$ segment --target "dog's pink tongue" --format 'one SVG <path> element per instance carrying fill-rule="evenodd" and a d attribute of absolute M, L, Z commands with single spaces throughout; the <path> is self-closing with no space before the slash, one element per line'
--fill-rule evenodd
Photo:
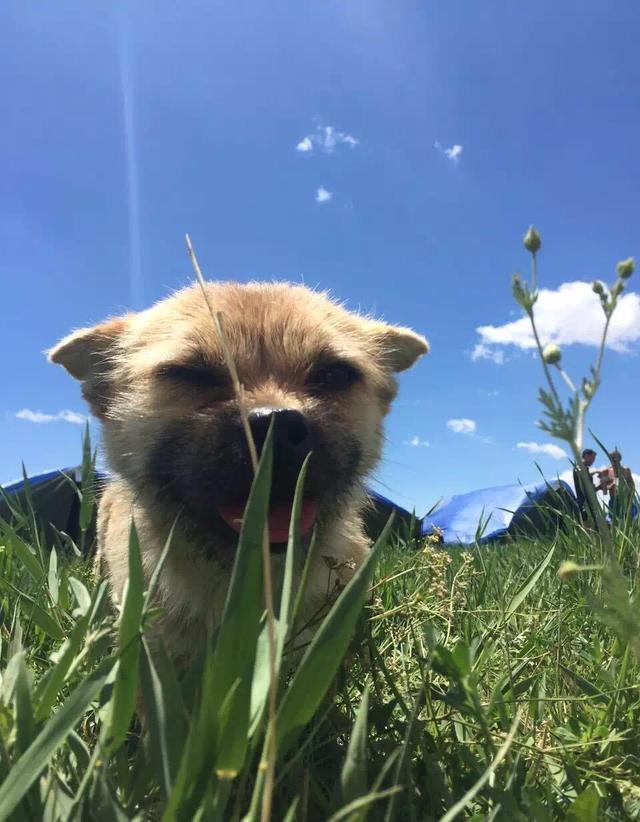
<path fill-rule="evenodd" d="M 270 507 L 268 518 L 269 537 L 270 543 L 280 543 L 287 542 L 292 507 L 289 503 Z M 309 500 L 302 503 L 300 521 L 300 533 L 303 537 L 310 531 L 315 521 L 317 511 L 317 507 L 314 501 Z M 227 524 L 237 531 L 241 530 L 244 508 L 240 506 L 225 506 L 220 509 L 220 514 Z"/>

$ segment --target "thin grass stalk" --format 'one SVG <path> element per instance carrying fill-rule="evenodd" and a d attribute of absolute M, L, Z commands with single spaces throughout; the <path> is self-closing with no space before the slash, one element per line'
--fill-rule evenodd
<path fill-rule="evenodd" d="M 262 802 L 261 822 L 269 822 L 271 816 L 273 793 L 275 782 L 277 693 L 275 620 L 273 601 L 273 584 L 271 572 L 271 560 L 268 526 L 266 522 L 262 542 L 264 591 L 269 653 L 269 671 L 270 675 L 268 707 L 267 742 L 265 748 L 267 756 L 266 762 L 261 761 L 260 767 L 265 769 L 265 781 Z M 258 466 L 258 455 L 250 426 L 243 385 L 241 384 L 238 373 L 224 328 L 222 313 L 214 311 L 209 299 L 204 278 L 189 235 L 185 239 L 189 256 L 197 279 L 223 349 L 225 362 L 230 374 L 249 451 L 254 474 Z"/>
<path fill-rule="evenodd" d="M 450 822 L 463 811 L 490 779 L 506 756 L 513 742 L 521 720 L 521 714 L 517 713 L 509 732 L 503 744 L 488 767 L 477 781 L 451 809 L 441 818 L 439 822 Z"/>

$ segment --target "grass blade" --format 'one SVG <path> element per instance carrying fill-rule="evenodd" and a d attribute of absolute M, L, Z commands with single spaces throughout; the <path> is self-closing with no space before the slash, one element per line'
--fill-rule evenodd
<path fill-rule="evenodd" d="M 262 542 L 269 502 L 272 466 L 272 426 L 266 438 L 245 511 L 239 542 L 221 623 L 214 649 L 208 654 L 202 683 L 200 707 L 183 754 L 179 771 L 164 819 L 184 818 L 194 814 L 212 773 L 223 763 L 225 771 L 240 771 L 248 747 L 251 693 L 257 644 L 264 607 L 262 593 Z M 221 707 L 233 687 L 238 688 L 234 710 L 236 734 L 239 742 L 230 756 L 219 750 L 218 739 Z"/>
<path fill-rule="evenodd" d="M 367 685 L 364 690 L 352 730 L 340 779 L 343 804 L 346 805 L 357 798 L 363 796 L 367 791 L 368 784 L 367 771 L 368 708 L 369 704 L 369 689 Z"/>
<path fill-rule="evenodd" d="M 440 822 L 450 822 L 464 810 L 479 792 L 482 788 L 491 778 L 499 766 L 506 756 L 514 740 L 521 719 L 520 714 L 517 714 L 513 722 L 508 734 L 493 760 L 480 777 L 462 797 L 458 802 L 457 802 L 441 817 Z"/>
<path fill-rule="evenodd" d="M 166 717 L 164 697 L 162 690 L 162 686 L 146 641 L 143 639 L 140 660 L 140 671 L 145 709 L 145 716 L 149 737 L 151 758 L 155 763 L 160 785 L 166 798 L 171 794 L 172 777 L 166 737 Z"/>
<path fill-rule="evenodd" d="M 125 738 L 135 711 L 136 696 L 138 684 L 138 667 L 141 631 L 141 624 L 144 601 L 144 582 L 138 537 L 135 526 L 132 522 L 129 539 L 129 576 L 120 617 L 118 643 L 119 659 L 109 718 L 106 728 L 107 749 L 112 753 L 121 745 Z"/>
<path fill-rule="evenodd" d="M 506 609 L 505 614 L 505 619 L 509 619 L 515 613 L 534 587 L 548 566 L 554 553 L 557 545 L 554 543 L 542 561 L 531 573 L 520 590 L 513 596 Z"/>
<path fill-rule="evenodd" d="M 359 813 L 356 817 L 356 812 L 361 812 L 375 802 L 394 795 L 403 790 L 399 785 L 394 787 L 377 792 L 373 792 L 354 800 L 331 816 L 327 822 L 339 822 L 345 819 L 362 818 Z"/>
<path fill-rule="evenodd" d="M 51 599 L 54 606 L 58 605 L 59 591 L 59 583 L 58 570 L 57 553 L 55 547 L 52 547 L 50 551 L 48 574 L 48 586 Z"/>
<path fill-rule="evenodd" d="M 36 582 L 42 582 L 45 577 L 45 572 L 40 562 L 39 557 L 36 552 L 27 545 L 10 525 L 4 524 L 5 536 L 9 537 L 9 543 L 17 556 L 24 566 L 27 571 Z"/>
<path fill-rule="evenodd" d="M 35 692 L 36 712 L 36 717 L 39 722 L 47 718 L 64 682 L 67 674 L 79 650 L 87 631 L 89 619 L 87 614 L 74 627 L 70 635 L 60 650 L 57 662 L 39 682 Z"/>
<path fill-rule="evenodd" d="M 9 581 L 0 578 L 0 585 L 12 591 L 19 596 L 22 601 L 30 604 L 24 610 L 28 615 L 39 628 L 55 640 L 60 641 L 64 639 L 64 631 L 56 620 L 35 601 L 32 597 L 21 591 Z"/>
<path fill-rule="evenodd" d="M 375 564 L 387 538 L 394 517 L 390 517 L 380 537 L 363 564 L 342 592 L 323 621 L 300 664 L 289 687 L 285 693 L 278 712 L 277 729 L 279 742 L 278 749 L 283 752 L 294 740 L 297 733 L 309 722 L 327 691 L 344 656 L 361 610 Z"/>
<path fill-rule="evenodd" d="M 293 592 L 294 571 L 299 549 L 299 529 L 304 487 L 310 456 L 309 454 L 303 464 L 297 482 L 293 501 L 280 602 L 279 618 L 276 622 L 276 646 L 275 665 L 276 675 L 280 674 L 284 649 L 287 637 L 292 626 L 292 621 L 295 611 Z M 265 622 L 258 641 L 252 686 L 251 703 L 251 725 L 249 734 L 251 738 L 260 725 L 266 707 L 270 684 L 270 666 L 268 640 L 268 626 Z"/>
<path fill-rule="evenodd" d="M 110 658 L 106 660 L 75 690 L 56 714 L 51 718 L 31 744 L 14 765 L 6 779 L 0 787 L 0 819 L 6 819 L 14 810 L 29 790 L 31 786 L 49 763 L 53 755 L 78 723 L 90 705 L 100 692 L 110 673 L 114 660 Z"/>

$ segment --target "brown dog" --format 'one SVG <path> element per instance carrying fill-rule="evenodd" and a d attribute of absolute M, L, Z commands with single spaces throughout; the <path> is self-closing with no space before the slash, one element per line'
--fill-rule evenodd
<path fill-rule="evenodd" d="M 128 536 L 132 515 L 139 533 L 144 570 L 148 578 L 156 564 L 172 524 L 180 512 L 173 543 L 159 585 L 162 636 L 173 657 L 192 656 L 221 616 L 243 510 L 253 475 L 238 406 L 218 335 L 201 288 L 196 285 L 178 292 L 149 309 L 71 333 L 49 352 L 50 361 L 63 365 L 82 385 L 83 394 L 103 426 L 106 455 L 116 478 L 101 497 L 98 526 L 100 554 L 106 561 L 112 594 L 117 600 L 127 579 Z M 251 427 L 258 449 L 272 420 L 274 424 L 274 466 L 268 527 L 274 555 L 286 541 L 293 490 L 304 458 L 312 451 L 301 518 L 303 536 L 317 524 L 318 542 L 310 578 L 307 611 L 312 612 L 335 583 L 344 584 L 369 550 L 360 515 L 366 500 L 362 482 L 380 457 L 383 419 L 397 390 L 394 373 L 410 367 L 429 348 L 424 338 L 411 331 L 352 314 L 323 295 L 301 286 L 282 283 L 245 285 L 209 283 L 207 289 L 209 304 L 223 315 L 225 331 L 244 392 Z"/>

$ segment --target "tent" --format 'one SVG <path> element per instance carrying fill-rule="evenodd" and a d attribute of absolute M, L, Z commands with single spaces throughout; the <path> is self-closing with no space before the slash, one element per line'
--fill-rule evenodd
<path fill-rule="evenodd" d="M 82 487 L 80 468 L 59 469 L 28 477 L 28 490 L 23 480 L 4 485 L 0 494 L 0 518 L 8 521 L 15 518 L 16 512 L 26 510 L 27 497 L 31 496 L 39 527 L 44 529 L 46 543 L 50 544 L 55 541 L 57 532 L 62 532 L 70 536 L 77 545 L 80 535 L 80 497 L 76 490 Z M 395 512 L 394 528 L 396 532 L 406 534 L 411 526 L 416 527 L 417 523 L 410 513 L 370 488 L 367 492 L 372 504 L 365 509 L 365 526 L 370 538 L 375 539 L 380 533 L 391 513 Z M 109 475 L 97 472 L 94 476 L 95 488 L 98 494 Z M 92 522 L 85 538 L 85 544 L 90 548 L 95 534 L 95 522 Z"/>
<path fill-rule="evenodd" d="M 547 533 L 557 527 L 563 515 L 570 511 L 577 515 L 577 504 L 573 490 L 565 481 L 556 480 L 525 485 L 512 485 L 489 488 L 453 496 L 442 501 L 422 522 L 421 535 L 438 534 L 444 543 L 472 544 L 477 540 L 487 542 L 509 536 Z"/>

